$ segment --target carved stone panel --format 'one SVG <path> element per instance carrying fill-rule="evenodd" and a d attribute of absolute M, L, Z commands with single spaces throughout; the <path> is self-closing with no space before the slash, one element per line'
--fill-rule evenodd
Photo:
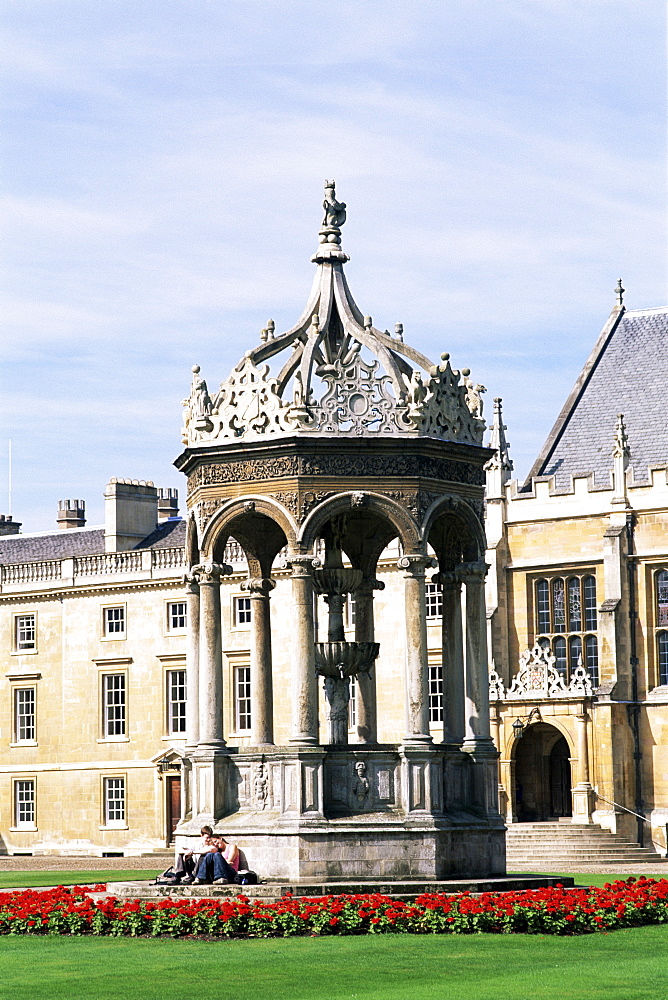
<path fill-rule="evenodd" d="M 297 768 L 299 765 L 295 763 L 286 763 L 282 769 L 282 811 L 286 813 L 297 812 L 299 804 L 297 800 Z"/>
<path fill-rule="evenodd" d="M 344 809 L 349 805 L 348 770 L 347 766 L 343 764 L 328 764 L 327 769 L 327 800 L 326 805 L 336 811 Z"/>
<path fill-rule="evenodd" d="M 374 770 L 374 796 L 375 800 L 379 806 L 384 807 L 395 805 L 395 770 L 390 764 L 385 765 L 377 765 Z"/>
<path fill-rule="evenodd" d="M 410 762 L 409 763 L 409 810 L 424 810 L 426 807 L 426 777 L 425 770 L 427 765 L 423 762 Z"/>
<path fill-rule="evenodd" d="M 319 811 L 319 787 L 321 768 L 319 764 L 315 765 L 307 763 L 302 763 L 302 812 L 315 812 Z"/>

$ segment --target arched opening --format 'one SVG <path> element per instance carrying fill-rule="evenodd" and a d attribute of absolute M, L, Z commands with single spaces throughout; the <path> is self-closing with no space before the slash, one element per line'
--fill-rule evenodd
<path fill-rule="evenodd" d="M 553 726 L 541 722 L 529 726 L 524 734 L 516 743 L 515 756 L 515 791 L 516 813 L 519 822 L 546 821 L 572 815 L 570 749 L 566 738 Z"/>

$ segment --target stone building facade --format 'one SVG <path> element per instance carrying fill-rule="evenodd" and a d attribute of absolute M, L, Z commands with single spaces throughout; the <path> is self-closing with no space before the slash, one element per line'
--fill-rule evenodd
<path fill-rule="evenodd" d="M 574 823 L 597 823 L 665 854 L 668 793 L 668 452 L 665 400 L 668 353 L 668 309 L 626 310 L 620 282 L 616 304 L 525 485 L 511 480 L 511 465 L 499 403 L 492 432 L 496 453 L 487 473 L 488 616 L 494 660 L 491 684 L 493 730 L 500 753 L 501 804 L 508 823 L 571 817 Z"/>
<path fill-rule="evenodd" d="M 187 511 L 179 518 L 175 493 L 143 483 L 112 480 L 105 492 L 105 527 L 86 528 L 83 503 L 60 501 L 57 531 L 23 536 L 11 518 L 0 521 L 0 853 L 145 853 L 209 820 L 245 843 L 253 866 L 292 877 L 319 874 L 493 873 L 503 870 L 503 824 L 556 818 L 599 824 L 665 851 L 668 773 L 664 734 L 668 719 L 668 447 L 664 413 L 668 309 L 626 310 L 621 295 L 525 485 L 514 481 L 499 399 L 495 403 L 489 445 L 483 448 L 481 388 L 443 356 L 437 366 L 403 341 L 403 329 L 378 331 L 353 302 L 343 272 L 340 205 L 331 189 L 315 258 L 317 277 L 304 313 L 292 330 L 278 336 L 271 321 L 217 393 L 210 393 L 197 367 L 185 405 L 184 450 L 177 463 L 187 476 Z M 288 358 L 274 376 L 265 367 L 284 346 Z"/>

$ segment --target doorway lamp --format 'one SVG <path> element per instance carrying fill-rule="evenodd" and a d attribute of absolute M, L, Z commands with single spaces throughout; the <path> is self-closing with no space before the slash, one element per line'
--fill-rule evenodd
<path fill-rule="evenodd" d="M 520 739 L 522 736 L 526 728 L 533 722 L 540 722 L 542 719 L 539 708 L 534 708 L 525 719 L 520 717 L 516 718 L 512 724 L 512 728 L 516 739 Z"/>
<path fill-rule="evenodd" d="M 163 773 L 172 770 L 180 770 L 181 765 L 179 761 L 173 761 L 166 758 L 162 758 L 158 763 L 158 770 Z"/>

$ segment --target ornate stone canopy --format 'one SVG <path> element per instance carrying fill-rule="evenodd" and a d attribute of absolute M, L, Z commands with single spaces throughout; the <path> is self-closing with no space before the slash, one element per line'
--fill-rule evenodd
<path fill-rule="evenodd" d="M 184 401 L 183 443 L 190 447 L 215 446 L 232 439 L 252 441 L 297 434 L 326 436 L 436 438 L 444 441 L 481 445 L 485 424 L 482 416 L 484 387 L 471 381 L 469 369 L 453 370 L 447 353 L 441 356 L 442 365 L 435 365 L 424 355 L 404 342 L 402 324 L 396 324 L 394 336 L 375 327 L 370 316 L 363 316 L 352 296 L 342 267 L 349 258 L 341 247 L 341 226 L 345 220 L 345 204 L 336 201 L 333 181 L 325 183 L 325 216 L 319 234 L 319 246 L 311 260 L 318 266 L 308 302 L 294 327 L 279 335 L 270 319 L 257 346 L 246 352 L 216 393 L 210 394 L 198 366 L 194 366 L 190 396 Z"/>
<path fill-rule="evenodd" d="M 484 584 L 483 466 L 494 454 L 483 446 L 482 387 L 470 381 L 468 369 L 454 370 L 445 354 L 439 367 L 405 343 L 399 323 L 393 336 L 380 330 L 356 306 L 345 279 L 341 231 L 347 206 L 337 201 L 333 182 L 327 182 L 313 288 L 301 317 L 289 331 L 278 335 L 271 320 L 216 393 L 210 393 L 197 365 L 185 408 L 184 451 L 175 463 L 188 477 L 188 614 L 192 627 L 188 664 L 187 811 L 182 831 L 197 832 L 202 822 L 222 821 L 264 852 L 275 849 L 277 829 L 283 837 L 275 871 L 307 878 L 316 871 L 387 874 L 400 872 L 497 871 L 503 867 L 503 833 L 496 800 L 497 755 L 490 738 Z M 238 584 L 252 606 L 249 623 L 250 743 L 240 748 L 227 745 L 223 707 L 224 614 L 220 610 L 228 540 L 242 549 L 249 577 Z M 398 633 L 403 639 L 404 734 L 400 746 L 378 741 L 377 675 L 386 684 L 390 649 L 398 634 L 386 619 L 376 635 L 374 596 L 384 585 L 376 578 L 379 559 L 391 550 L 403 593 Z M 425 590 L 430 569 L 442 591 L 444 707 L 441 744 L 431 734 Z M 277 653 L 289 659 L 290 719 L 280 718 L 274 696 L 275 617 L 269 606 L 290 589 L 290 648 Z M 350 677 L 355 678 L 355 742 L 349 743 Z M 330 860 L 331 824 L 341 820 L 347 824 Z M 464 825 L 467 847 L 454 843 L 453 816 Z M 344 609 L 350 601 L 355 621 L 345 629 Z M 320 707 L 327 721 L 327 734 L 320 734 Z M 412 850 L 419 860 L 404 864 Z"/>

